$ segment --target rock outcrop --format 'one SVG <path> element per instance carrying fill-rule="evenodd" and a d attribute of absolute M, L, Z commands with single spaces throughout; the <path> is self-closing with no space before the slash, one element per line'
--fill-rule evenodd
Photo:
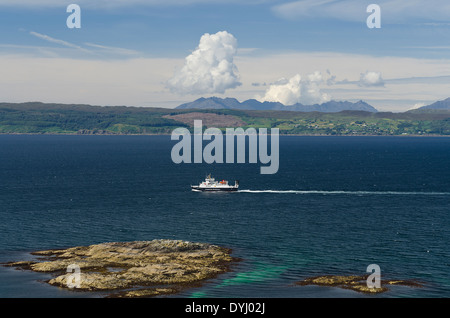
<path fill-rule="evenodd" d="M 370 294 L 375 294 L 384 292 L 388 291 L 387 286 L 392 285 L 402 285 L 414 287 L 421 287 L 422 285 L 416 281 L 404 280 L 382 280 L 379 288 L 373 287 L 372 288 L 368 287 L 367 282 L 368 275 L 363 276 L 349 275 L 351 276 L 329 275 L 323 275 L 325 276 L 320 276 L 308 278 L 295 284 L 304 286 L 308 285 L 331 286 L 354 290 L 358 292 Z"/>
<path fill-rule="evenodd" d="M 69 266 L 78 268 L 80 276 L 75 289 L 89 291 L 112 291 L 115 296 L 126 297 L 140 297 L 176 293 L 181 289 L 214 277 L 229 270 L 229 266 L 236 260 L 230 256 L 230 250 L 222 247 L 204 243 L 198 243 L 176 240 L 155 240 L 151 241 L 115 242 L 53 250 L 33 252 L 33 255 L 39 256 L 39 260 L 32 262 L 15 262 L 6 264 L 9 266 L 27 269 L 38 272 L 46 272 L 55 274 L 55 277 L 49 280 L 49 284 L 65 288 L 73 288 L 74 278 L 73 272 L 68 270 Z"/>

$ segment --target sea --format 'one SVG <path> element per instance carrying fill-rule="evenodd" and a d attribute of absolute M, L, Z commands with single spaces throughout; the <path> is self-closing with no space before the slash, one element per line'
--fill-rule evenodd
<path fill-rule="evenodd" d="M 261 163 L 173 163 L 170 153 L 175 143 L 169 136 L 47 135 L 0 135 L 0 263 L 29 260 L 33 251 L 110 242 L 162 239 L 171 239 L 209 243 L 230 248 L 233 256 L 239 259 L 228 272 L 197 286 L 183 290 L 179 294 L 163 297 L 202 298 L 432 298 L 450 297 L 450 137 L 338 136 L 279 136 L 279 168 L 276 174 L 260 174 Z M 52 275 L 0 266 L 0 298 L 47 298 L 106 297 L 104 293 L 75 291 L 50 286 L 46 282 Z M 388 291 L 375 295 L 369 295 L 338 287 L 302 286 L 295 283 L 310 277 L 322 275 L 365 275 L 370 264 L 379 265 L 382 280 L 413 280 L 421 283 L 422 287 L 390 286 Z M 191 192 L 190 185 L 201 183 L 209 172 L 218 180 L 240 181 L 240 191 L 233 193 L 207 193 Z"/>

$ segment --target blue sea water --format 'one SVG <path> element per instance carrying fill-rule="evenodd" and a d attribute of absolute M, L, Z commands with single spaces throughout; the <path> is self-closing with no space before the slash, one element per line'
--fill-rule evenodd
<path fill-rule="evenodd" d="M 65 136 L 43 135 L 0 135 L 0 263 L 28 259 L 32 251 L 106 242 L 163 239 L 177 239 L 215 244 L 231 248 L 234 256 L 242 259 L 231 271 L 199 287 L 188 289 L 175 297 L 450 297 L 450 138 L 378 137 L 280 137 L 280 170 L 274 175 L 260 175 L 260 164 L 174 164 L 170 155 L 174 142 L 167 136 Z M 294 285 L 298 281 L 316 275 L 364 275 L 369 264 L 380 265 L 382 279 L 413 279 L 424 283 L 422 288 L 392 286 L 388 292 L 374 296 L 337 288 Z M 64 290 L 50 286 L 44 282 L 52 276 L 0 266 L 0 297 L 100 297 L 105 295 Z M 240 191 L 236 193 L 198 193 L 190 191 L 190 185 L 200 182 L 208 172 L 219 179 L 240 180 Z"/>

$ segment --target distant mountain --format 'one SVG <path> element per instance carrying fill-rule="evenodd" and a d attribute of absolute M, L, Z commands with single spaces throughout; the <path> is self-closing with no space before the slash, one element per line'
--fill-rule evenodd
<path fill-rule="evenodd" d="M 240 102 L 233 98 L 226 98 L 224 99 L 215 97 L 207 98 L 202 97 L 192 102 L 186 103 L 175 108 L 180 109 L 189 109 L 193 108 L 200 109 L 232 109 L 240 106 Z"/>
<path fill-rule="evenodd" d="M 363 101 L 359 101 L 354 103 L 347 101 L 330 101 L 322 104 L 304 105 L 299 103 L 292 105 L 286 106 L 278 102 L 260 102 L 254 99 L 251 99 L 241 102 L 234 98 L 225 98 L 211 97 L 209 98 L 200 98 L 192 102 L 186 103 L 175 108 L 180 109 L 229 109 L 252 110 L 266 110 L 312 112 L 312 111 L 325 112 L 338 112 L 346 110 L 355 110 L 373 112 L 377 112 L 377 109 Z"/>
<path fill-rule="evenodd" d="M 434 110 L 450 110 L 450 98 L 447 98 L 447 99 L 440 101 L 438 101 L 429 105 L 425 106 L 412 110 L 410 111 L 414 112 L 418 112 Z"/>

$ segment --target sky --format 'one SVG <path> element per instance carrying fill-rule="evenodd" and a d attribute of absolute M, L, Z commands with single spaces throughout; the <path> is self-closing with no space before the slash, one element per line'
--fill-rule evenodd
<path fill-rule="evenodd" d="M 286 105 L 322 103 L 331 100 L 365 101 L 381 111 L 401 112 L 450 97 L 450 2 L 446 0 L 297 0 L 69 0 L 0 0 L 0 102 L 28 102 L 71 103 L 109 106 L 174 107 L 201 97 L 231 97 L 242 101 L 253 98 L 262 101 L 279 101 Z M 72 20 L 73 11 L 66 12 L 69 4 L 77 4 L 80 9 L 79 20 Z M 374 11 L 367 11 L 369 4 L 376 4 L 380 10 L 379 19 L 373 20 Z M 68 28 L 67 19 L 71 21 L 80 21 L 80 28 Z M 369 28 L 367 19 L 380 22 L 379 28 Z"/>

